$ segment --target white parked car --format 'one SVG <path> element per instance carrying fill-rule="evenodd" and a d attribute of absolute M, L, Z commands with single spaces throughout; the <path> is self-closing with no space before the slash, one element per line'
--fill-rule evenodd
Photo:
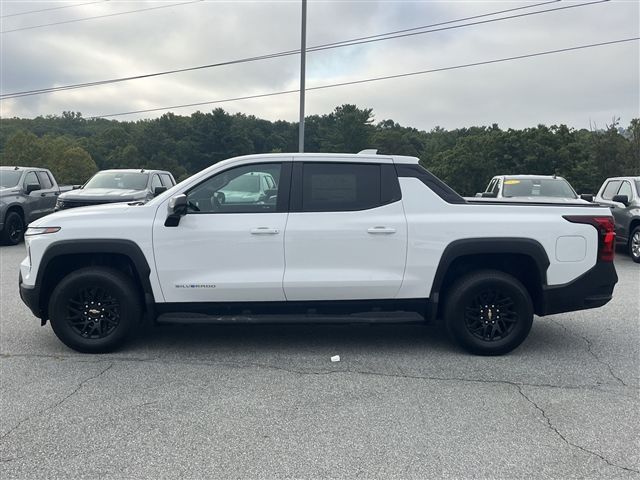
<path fill-rule="evenodd" d="M 484 192 L 478 192 L 474 198 L 495 200 L 500 201 L 504 199 L 517 202 L 554 203 L 588 203 L 591 199 L 584 199 L 578 195 L 567 180 L 559 176 L 527 175 L 499 175 L 492 178 Z"/>
<path fill-rule="evenodd" d="M 119 347 L 143 316 L 158 322 L 365 321 L 403 322 L 443 319 L 454 339 L 467 350 L 481 354 L 503 354 L 518 346 L 527 336 L 535 314 L 542 315 L 598 307 L 610 301 L 617 278 L 613 261 L 615 237 L 610 209 L 593 204 L 558 205 L 490 204 L 468 202 L 409 157 L 365 154 L 275 154 L 244 156 L 223 161 L 193 176 L 144 204 L 113 204 L 61 211 L 31 224 L 26 235 L 27 256 L 20 266 L 20 296 L 44 325 L 49 320 L 57 336 L 69 347 L 84 352 L 103 352 Z M 273 179 L 270 191 L 257 196 L 251 177 Z M 244 195 L 239 191 L 245 183 L 253 190 Z"/>

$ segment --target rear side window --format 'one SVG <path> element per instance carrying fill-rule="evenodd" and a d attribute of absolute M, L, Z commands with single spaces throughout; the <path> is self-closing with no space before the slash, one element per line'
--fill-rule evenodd
<path fill-rule="evenodd" d="M 40 171 L 36 173 L 38 177 L 40 182 L 43 189 L 49 189 L 53 187 L 53 184 L 47 172 L 43 171 Z"/>
<path fill-rule="evenodd" d="M 301 210 L 305 212 L 312 212 L 353 211 L 370 209 L 399 200 L 401 197 L 399 185 L 394 167 L 390 165 L 355 163 L 310 163 L 304 162 L 302 172 L 302 201 Z"/>
<path fill-rule="evenodd" d="M 609 200 L 610 200 L 616 195 L 619 188 L 621 184 L 621 180 L 613 180 L 608 183 L 605 188 L 602 195 L 602 198 Z"/>

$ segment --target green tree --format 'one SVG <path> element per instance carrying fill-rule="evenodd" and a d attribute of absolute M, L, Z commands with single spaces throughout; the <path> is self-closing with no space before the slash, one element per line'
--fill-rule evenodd
<path fill-rule="evenodd" d="M 98 170 L 97 166 L 89 154 L 83 148 L 75 146 L 65 150 L 60 158 L 56 159 L 55 163 L 51 169 L 59 183 L 64 184 L 83 184 Z"/>

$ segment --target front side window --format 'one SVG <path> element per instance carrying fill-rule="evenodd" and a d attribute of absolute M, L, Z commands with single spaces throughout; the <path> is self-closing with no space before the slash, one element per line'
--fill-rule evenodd
<path fill-rule="evenodd" d="M 266 163 L 264 164 L 255 164 L 233 168 L 214 175 L 188 192 L 188 213 L 249 213 L 276 212 L 282 165 L 278 163 Z M 267 188 L 270 184 L 274 188 Z"/>
<path fill-rule="evenodd" d="M 149 177 L 149 173 L 127 172 L 99 172 L 88 181 L 83 188 L 106 188 L 113 189 L 136 190 L 144 190 L 147 188 L 147 184 Z"/>
<path fill-rule="evenodd" d="M 173 186 L 174 184 L 170 175 L 166 174 L 160 174 L 163 184 L 169 188 Z"/>
<path fill-rule="evenodd" d="M 48 173 L 44 171 L 40 171 L 36 173 L 44 190 L 49 189 L 53 187 L 53 185 L 50 178 L 49 177 Z"/>
<path fill-rule="evenodd" d="M 40 183 L 37 177 L 35 172 L 30 172 L 25 176 L 24 185 L 25 187 L 30 184 L 33 184 L 40 185 Z"/>
<path fill-rule="evenodd" d="M 615 181 L 610 181 L 606 186 L 601 197 L 607 200 L 610 200 L 616 195 L 619 188 L 621 184 L 621 181 L 617 180 L 613 180 Z"/>
<path fill-rule="evenodd" d="M 154 191 L 156 187 L 161 187 L 163 186 L 161 182 L 160 177 L 157 175 L 153 175 L 151 186 L 151 191 Z"/>
<path fill-rule="evenodd" d="M 628 200 L 631 201 L 633 198 L 630 182 L 624 181 L 621 186 L 619 190 L 617 195 L 626 195 Z"/>
<path fill-rule="evenodd" d="M 302 196 L 302 211 L 310 212 L 319 211 L 350 211 L 370 209 L 381 205 L 381 172 L 380 165 L 369 164 L 347 163 L 305 163 L 303 169 Z"/>

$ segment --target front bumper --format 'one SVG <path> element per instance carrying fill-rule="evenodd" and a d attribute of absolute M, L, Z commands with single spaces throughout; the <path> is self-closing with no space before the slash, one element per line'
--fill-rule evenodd
<path fill-rule="evenodd" d="M 536 313 L 541 316 L 600 307 L 609 302 L 612 298 L 614 287 L 618 280 L 616 270 L 613 262 L 598 262 L 594 267 L 573 281 L 563 285 L 543 287 L 541 304 Z"/>
<path fill-rule="evenodd" d="M 24 284 L 22 278 L 22 273 L 19 276 L 19 288 L 20 296 L 23 302 L 32 312 L 35 316 L 39 318 L 43 318 L 40 306 L 40 288 L 36 285 L 33 286 Z"/>

